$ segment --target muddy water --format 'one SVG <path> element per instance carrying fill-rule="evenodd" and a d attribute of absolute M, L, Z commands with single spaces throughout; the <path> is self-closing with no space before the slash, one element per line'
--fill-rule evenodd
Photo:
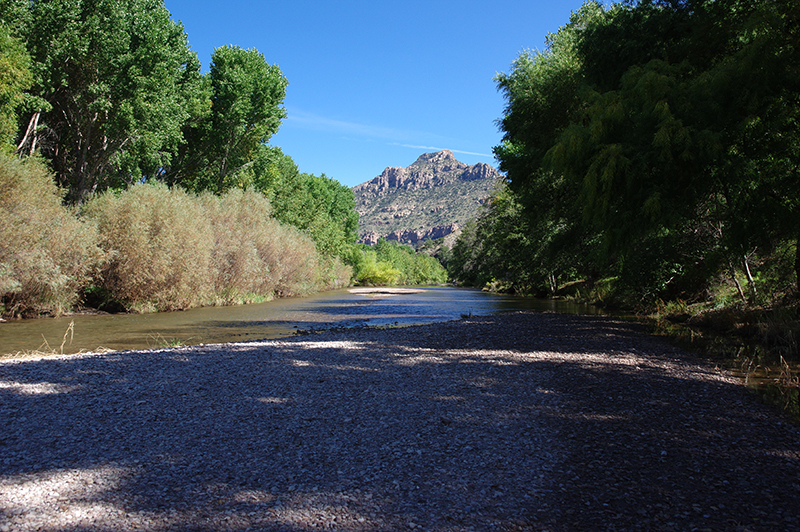
<path fill-rule="evenodd" d="M 180 312 L 133 315 L 78 316 L 52 319 L 26 320 L 0 323 L 0 355 L 37 350 L 60 351 L 62 342 L 64 354 L 103 348 L 118 350 L 162 347 L 166 345 L 190 345 L 276 338 L 293 335 L 296 331 L 336 326 L 405 325 L 453 320 L 467 314 L 484 314 L 525 309 L 586 314 L 595 314 L 601 312 L 594 307 L 563 301 L 544 300 L 506 295 L 491 294 L 475 290 L 436 286 L 417 293 L 390 295 L 353 294 L 347 290 L 332 291 L 305 298 L 282 299 L 255 305 L 203 308 Z M 64 338 L 73 320 L 72 332 Z"/>

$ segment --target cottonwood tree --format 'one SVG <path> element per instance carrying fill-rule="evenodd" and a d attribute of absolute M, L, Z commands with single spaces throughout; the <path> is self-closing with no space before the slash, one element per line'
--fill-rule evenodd
<path fill-rule="evenodd" d="M 18 126 L 18 111 L 25 102 L 25 90 L 29 88 L 32 78 L 29 68 L 30 59 L 23 44 L 11 34 L 9 27 L 0 22 L 0 149 L 10 148 L 17 134 Z"/>
<path fill-rule="evenodd" d="M 315 242 L 320 252 L 326 256 L 346 256 L 349 247 L 357 241 L 358 218 L 353 191 L 335 180 L 324 175 L 318 176 L 300 172 L 294 161 L 277 147 L 264 146 L 254 166 L 255 180 L 253 186 L 264 193 L 270 199 L 273 209 L 273 215 L 282 222 L 295 226 L 310 236 Z"/>
<path fill-rule="evenodd" d="M 51 0 L 29 2 L 29 21 L 25 38 L 33 61 L 34 82 L 31 92 L 47 103 L 28 115 L 19 151 L 25 154 L 39 151 L 50 160 L 58 185 L 68 190 L 68 199 L 78 204 L 95 191 L 155 176 L 168 164 L 182 139 L 181 127 L 187 118 L 186 98 L 199 81 L 199 61 L 189 48 L 183 26 L 173 21 L 161 0 Z"/>
<path fill-rule="evenodd" d="M 209 72 L 205 76 L 196 101 L 205 103 L 185 127 L 186 144 L 180 157 L 167 173 L 167 180 L 194 190 L 210 190 L 220 194 L 230 187 L 245 187 L 254 185 L 259 178 L 256 171 L 264 144 L 277 132 L 286 113 L 282 106 L 288 82 L 277 65 L 270 65 L 258 50 L 225 45 L 214 50 Z"/>

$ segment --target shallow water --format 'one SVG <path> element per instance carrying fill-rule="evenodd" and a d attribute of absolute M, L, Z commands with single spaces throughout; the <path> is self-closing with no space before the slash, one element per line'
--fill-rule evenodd
<path fill-rule="evenodd" d="M 70 353 L 106 348 L 115 350 L 153 348 L 169 345 L 190 345 L 254 340 L 291 336 L 297 331 L 317 328 L 388 325 L 405 325 L 453 320 L 467 314 L 486 314 L 518 310 L 552 311 L 579 314 L 599 314 L 600 310 L 592 306 L 568 302 L 487 293 L 479 290 L 447 287 L 430 287 L 419 293 L 384 296 L 353 294 L 345 290 L 331 291 L 304 298 L 289 298 L 253 305 L 199 308 L 180 312 L 84 316 L 14 321 L 0 324 L 0 354 L 37 350 L 58 351 L 64 341 L 63 353 Z M 63 339 L 74 319 L 72 334 Z"/>

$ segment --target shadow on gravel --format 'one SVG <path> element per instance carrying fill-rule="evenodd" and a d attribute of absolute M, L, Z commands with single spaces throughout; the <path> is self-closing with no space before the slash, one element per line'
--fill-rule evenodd
<path fill-rule="evenodd" d="M 112 353 L 103 355 L 0 362 L 0 531 L 159 530 L 437 530 L 800 530 L 800 443 L 797 429 L 716 372 L 625 323 L 606 318 L 520 313 L 386 331 L 352 331 L 249 344 Z"/>

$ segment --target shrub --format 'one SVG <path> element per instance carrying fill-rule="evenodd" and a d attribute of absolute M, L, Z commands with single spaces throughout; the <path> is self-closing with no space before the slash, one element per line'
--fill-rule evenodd
<path fill-rule="evenodd" d="M 323 258 L 322 270 L 321 289 L 326 290 L 339 289 L 349 286 L 354 275 L 354 271 L 353 267 L 347 264 L 339 257 Z"/>
<path fill-rule="evenodd" d="M 73 212 L 62 205 L 60 196 L 51 176 L 35 158 L 21 161 L 9 155 L 0 154 L 0 296 L 4 314 L 10 316 L 33 316 L 45 313 L 57 315 L 65 312 L 78 302 L 81 291 L 86 288 L 104 259 L 104 254 L 97 245 L 97 232 L 95 226 L 78 219 Z"/>
<path fill-rule="evenodd" d="M 96 220 L 102 234 L 101 245 L 112 256 L 102 275 L 102 288 L 127 308 L 135 311 L 174 310 L 209 304 L 225 305 L 257 302 L 277 296 L 301 295 L 344 282 L 342 276 L 349 282 L 349 270 L 335 267 L 336 260 L 321 258 L 312 240 L 295 228 L 281 223 L 271 217 L 270 203 L 262 193 L 232 189 L 220 197 L 206 192 L 199 196 L 162 185 L 139 184 L 123 192 L 107 192 L 91 200 L 84 208 L 85 215 Z"/>
<path fill-rule="evenodd" d="M 246 194 L 233 189 L 221 198 L 210 194 L 205 194 L 200 198 L 211 225 L 213 234 L 213 243 L 211 259 L 213 290 L 216 304 L 233 304 L 253 302 L 263 297 L 271 297 L 275 288 L 275 283 L 264 267 L 263 250 L 259 249 L 259 235 L 265 232 L 264 226 L 270 218 L 270 204 L 262 195 Z"/>
<path fill-rule="evenodd" d="M 121 193 L 110 191 L 93 198 L 84 208 L 84 215 L 96 221 L 99 229 L 101 246 L 110 256 L 110 260 L 102 275 L 102 286 L 111 293 L 112 297 L 133 311 L 172 310 L 183 309 L 198 305 L 211 297 L 210 265 L 213 242 L 211 225 L 197 199 L 178 188 L 169 189 L 163 185 L 138 184 Z"/>
<path fill-rule="evenodd" d="M 220 198 L 205 194 L 203 201 L 212 224 L 214 234 L 213 263 L 215 271 L 215 292 L 219 301 L 225 304 L 247 302 L 274 295 L 285 296 L 304 294 L 320 288 L 320 258 L 312 240 L 291 226 L 284 225 L 270 216 L 271 210 L 269 201 L 262 193 L 251 191 L 243 191 L 233 189 Z"/>

